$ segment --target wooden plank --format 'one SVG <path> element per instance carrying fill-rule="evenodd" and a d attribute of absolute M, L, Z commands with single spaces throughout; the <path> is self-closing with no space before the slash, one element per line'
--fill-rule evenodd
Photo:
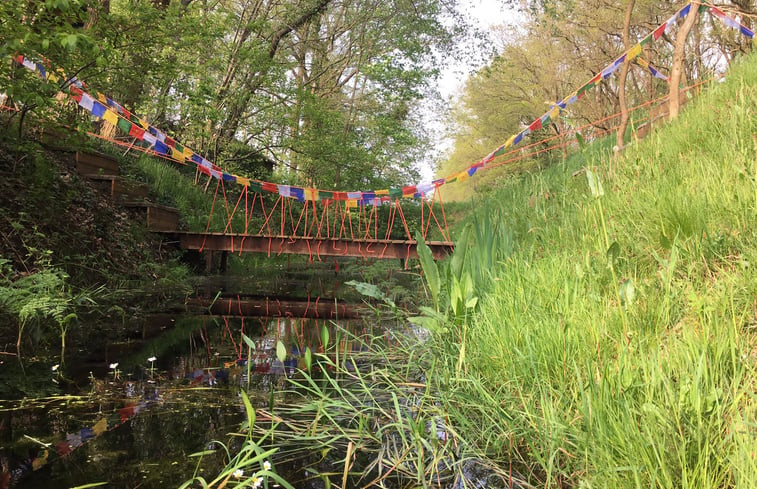
<path fill-rule="evenodd" d="M 147 226 L 150 231 L 174 231 L 178 229 L 179 225 L 179 213 L 177 209 L 168 208 L 164 206 L 148 205 L 147 208 Z"/>
<path fill-rule="evenodd" d="M 89 180 L 95 188 L 105 193 L 116 200 L 132 202 L 139 202 L 145 200 L 149 194 L 149 185 L 114 175 L 85 174 L 83 176 Z"/>
<path fill-rule="evenodd" d="M 111 196 L 115 199 L 125 201 L 138 201 L 147 199 L 149 195 L 149 186 L 146 184 L 123 178 L 114 179 Z"/>
<path fill-rule="evenodd" d="M 123 205 L 128 208 L 135 209 L 144 215 L 147 228 L 151 231 L 162 232 L 170 232 L 178 230 L 179 222 L 180 215 L 178 209 L 160 205 L 144 202 L 124 202 Z"/>
<path fill-rule="evenodd" d="M 204 233 L 176 232 L 169 234 L 170 238 L 178 241 L 182 249 L 189 250 L 244 252 L 263 253 L 273 256 L 281 254 L 294 254 L 307 255 L 314 259 L 320 259 L 326 256 L 349 256 L 380 259 L 400 259 L 417 258 L 416 242 L 403 240 L 357 240 L 326 238 L 309 238 L 285 236 L 261 236 L 237 234 Z M 431 250 L 434 259 L 444 259 L 453 249 L 455 243 L 432 241 L 427 243 Z"/>
<path fill-rule="evenodd" d="M 117 160 L 105 155 L 97 153 L 76 152 L 76 165 L 78 173 L 85 175 L 117 175 L 119 170 L 119 164 Z"/>

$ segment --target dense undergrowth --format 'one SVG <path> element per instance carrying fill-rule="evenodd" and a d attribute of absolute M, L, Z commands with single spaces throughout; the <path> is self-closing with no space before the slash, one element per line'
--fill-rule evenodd
<path fill-rule="evenodd" d="M 73 169 L 73 146 L 64 151 L 47 149 L 28 137 L 20 140 L 15 137 L 16 131 L 7 131 L 0 140 L 0 210 L 0 314 L 4 356 L 16 355 L 26 362 L 53 354 L 63 361 L 66 333 L 75 333 L 80 343 L 103 340 L 101 327 L 80 328 L 81 323 L 98 324 L 97 318 L 135 314 L 148 308 L 183 296 L 187 289 L 182 283 L 188 272 L 161 248 L 159 240 L 147 233 L 142 225 L 79 177 Z M 105 334 L 117 338 L 119 331 L 109 331 Z"/>
<path fill-rule="evenodd" d="M 512 178 L 480 207 L 467 232 L 467 246 L 459 246 L 449 264 L 423 266 L 437 308 L 426 310 L 424 322 L 437 330 L 432 343 L 438 363 L 436 389 L 456 431 L 464 434 L 471 446 L 537 487 L 624 487 L 697 488 L 754 487 L 757 476 L 757 405 L 755 397 L 757 374 L 757 231 L 757 84 L 757 60 L 753 55 L 733 67 L 724 83 L 712 86 L 675 121 L 616 156 L 596 144 L 550 168 Z"/>

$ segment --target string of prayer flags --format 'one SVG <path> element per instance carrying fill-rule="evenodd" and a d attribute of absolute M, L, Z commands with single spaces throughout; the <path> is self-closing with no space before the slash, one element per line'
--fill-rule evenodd
<path fill-rule="evenodd" d="M 729 16 L 723 11 L 716 7 L 712 6 L 713 7 L 709 7 L 712 14 L 723 22 L 727 26 L 733 29 L 739 30 L 741 34 L 753 40 L 755 39 L 754 31 L 750 29 L 742 24 L 737 20 Z"/>
<path fill-rule="evenodd" d="M 647 61 L 642 58 L 638 57 L 635 61 L 638 65 L 645 69 L 655 77 L 669 82 L 669 77 L 665 75 L 660 72 L 655 68 Z"/>
<path fill-rule="evenodd" d="M 87 85 L 75 77 L 67 78 L 63 70 L 51 68 L 20 55 L 14 56 L 15 62 L 57 84 L 62 76 L 67 81 L 62 89 L 67 89 L 69 97 L 94 116 L 110 123 L 126 134 L 145 143 L 157 154 L 182 163 L 189 161 L 197 165 L 197 171 L 216 179 L 235 183 L 247 187 L 249 191 L 278 193 L 282 197 L 306 201 L 331 200 L 346 201 L 349 207 L 372 204 L 377 205 L 399 198 L 420 198 L 444 185 L 467 179 L 486 166 L 497 157 L 505 154 L 506 149 L 518 144 L 531 133 L 545 127 L 550 121 L 559 117 L 561 111 L 584 97 L 587 91 L 611 76 L 626 60 L 633 61 L 657 78 L 668 81 L 668 77 L 640 57 L 644 45 L 652 41 L 656 41 L 675 26 L 678 20 L 686 17 L 691 12 L 691 4 L 687 4 L 628 50 L 623 53 L 562 101 L 550 103 L 550 109 L 485 157 L 453 175 L 426 183 L 376 191 L 356 192 L 327 191 L 254 180 L 226 172 L 188 147 L 183 145 L 143 119 L 132 113 L 111 98 L 96 91 L 94 97 L 85 91 Z M 727 26 L 738 30 L 741 34 L 754 41 L 754 32 L 715 6 L 700 5 L 698 13 L 709 11 Z"/>

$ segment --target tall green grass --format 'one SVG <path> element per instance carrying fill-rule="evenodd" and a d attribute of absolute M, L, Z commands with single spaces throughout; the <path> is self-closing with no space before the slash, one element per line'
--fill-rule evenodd
<path fill-rule="evenodd" d="M 455 252 L 466 255 L 458 275 L 469 274 L 479 297 L 473 317 L 458 318 L 446 311 L 447 328 L 433 340 L 439 358 L 455 358 L 439 371 L 440 394 L 457 432 L 464 433 L 474 448 L 539 487 L 708 488 L 757 486 L 756 366 L 757 248 L 757 59 L 753 55 L 732 68 L 725 83 L 715 85 L 689 105 L 680 119 L 614 157 L 597 145 L 544 171 L 509 180 L 486 204 L 469 231 L 468 244 Z M 442 297 L 454 288 L 452 274 L 440 273 Z M 487 233 L 500 226 L 507 233 Z"/>

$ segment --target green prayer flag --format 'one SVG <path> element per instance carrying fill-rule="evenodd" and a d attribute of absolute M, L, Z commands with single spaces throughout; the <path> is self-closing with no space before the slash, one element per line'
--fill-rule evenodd
<path fill-rule="evenodd" d="M 262 191 L 262 185 L 260 182 L 256 181 L 251 181 L 248 190 L 248 192 L 261 193 Z"/>
<path fill-rule="evenodd" d="M 389 197 L 394 198 L 401 198 L 403 194 L 402 192 L 402 188 L 390 188 L 388 193 Z"/>
<path fill-rule="evenodd" d="M 333 199 L 333 192 L 329 191 L 319 191 L 318 195 L 320 201 Z"/>
<path fill-rule="evenodd" d="M 119 118 L 117 125 L 118 128 L 122 131 L 128 134 L 130 132 L 132 125 L 133 124 L 126 120 L 125 119 Z"/>

